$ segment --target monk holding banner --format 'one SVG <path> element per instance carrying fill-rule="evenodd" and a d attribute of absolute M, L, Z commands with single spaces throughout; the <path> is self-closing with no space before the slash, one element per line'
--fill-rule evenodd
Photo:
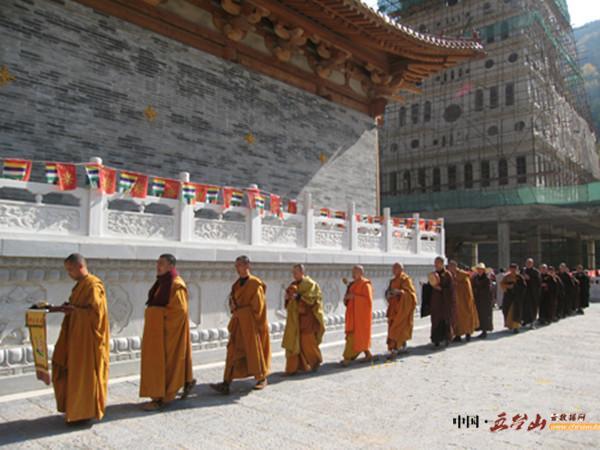
<path fill-rule="evenodd" d="M 141 354 L 141 366 L 140 397 L 150 397 L 151 401 L 144 404 L 142 408 L 147 411 L 159 410 L 174 400 L 179 390 L 183 388 L 181 398 L 185 400 L 196 384 L 192 370 L 191 342 L 188 315 L 188 291 L 185 283 L 176 270 L 176 257 L 170 254 L 163 254 L 158 258 L 156 266 L 157 280 L 149 291 L 144 326 Z"/>
<path fill-rule="evenodd" d="M 371 341 L 372 310 L 373 304 L 373 289 L 370 281 L 364 277 L 364 268 L 358 265 L 353 267 L 352 272 L 353 281 L 348 284 L 347 291 L 343 301 L 346 306 L 345 325 L 346 343 L 341 364 L 346 367 L 361 353 L 365 354 L 364 362 L 368 362 L 372 360 L 373 356 L 370 351 Z"/>
<path fill-rule="evenodd" d="M 388 322 L 388 332 L 387 345 L 390 352 L 389 359 L 395 359 L 399 351 L 406 351 L 407 343 L 412 337 L 414 322 L 414 314 L 417 302 L 417 297 L 415 288 L 412 279 L 404 271 L 403 264 L 397 263 L 393 265 L 394 278 L 390 282 L 386 293 L 386 298 L 388 302 L 387 316 Z"/>
<path fill-rule="evenodd" d="M 294 280 L 287 289 L 285 302 L 287 312 L 286 325 L 281 347 L 286 348 L 286 366 L 285 371 L 286 375 L 291 375 L 299 371 L 316 371 L 322 362 L 322 356 L 319 348 L 325 329 L 321 288 L 317 283 L 305 274 L 305 269 L 302 264 L 298 264 L 293 267 L 292 273 Z"/>
<path fill-rule="evenodd" d="M 270 369 L 271 357 L 269 328 L 267 319 L 266 286 L 264 282 L 250 273 L 250 259 L 246 256 L 239 256 L 235 262 L 235 267 L 239 277 L 233 285 L 229 300 L 229 304 L 232 315 L 228 325 L 229 337 L 223 383 L 210 384 L 211 388 L 222 394 L 229 395 L 231 382 L 235 379 L 254 377 L 257 381 L 254 390 L 263 390 L 267 384 L 267 376 Z"/>
<path fill-rule="evenodd" d="M 469 273 L 459 269 L 456 261 L 450 261 L 448 265 L 448 269 L 453 276 L 456 296 L 456 320 L 454 330 L 455 337 L 453 342 L 461 342 L 461 336 L 465 334 L 465 340 L 469 342 L 474 331 L 480 327 L 479 318 L 476 307 Z"/>
<path fill-rule="evenodd" d="M 64 266 L 69 276 L 77 282 L 72 291 L 69 301 L 61 306 L 48 308 L 50 312 L 63 312 L 65 315 L 54 351 L 52 361 L 52 377 L 58 412 L 65 412 L 65 421 L 70 423 L 93 419 L 101 419 L 104 415 L 107 390 L 110 345 L 109 340 L 109 325 L 105 289 L 101 280 L 88 272 L 86 261 L 81 254 L 73 254 L 65 259 Z"/>

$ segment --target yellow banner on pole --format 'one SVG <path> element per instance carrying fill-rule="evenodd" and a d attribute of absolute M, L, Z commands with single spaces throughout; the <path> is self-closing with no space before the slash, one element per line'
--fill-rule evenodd
<path fill-rule="evenodd" d="M 46 330 L 46 315 L 47 311 L 42 309 L 31 309 L 26 311 L 26 325 L 29 329 L 37 378 L 49 386 L 50 382 L 50 376 L 48 359 L 47 331 Z"/>

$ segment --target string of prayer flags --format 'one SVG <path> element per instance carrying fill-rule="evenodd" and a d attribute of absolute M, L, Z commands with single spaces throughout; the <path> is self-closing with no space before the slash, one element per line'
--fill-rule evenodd
<path fill-rule="evenodd" d="M 342 211 L 335 211 L 334 215 L 335 219 L 346 220 L 346 212 Z"/>
<path fill-rule="evenodd" d="M 5 159 L 3 165 L 3 177 L 18 181 L 22 181 L 26 182 L 30 179 L 32 163 L 30 160 L 12 159 Z"/>
<path fill-rule="evenodd" d="M 320 217 L 324 218 L 328 218 L 331 217 L 331 211 L 327 208 L 321 208 L 320 211 Z"/>

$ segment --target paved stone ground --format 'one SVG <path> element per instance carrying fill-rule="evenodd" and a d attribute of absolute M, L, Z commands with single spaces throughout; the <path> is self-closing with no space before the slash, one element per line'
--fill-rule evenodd
<path fill-rule="evenodd" d="M 138 380 L 126 379 L 111 382 L 109 403 L 104 421 L 83 427 L 67 427 L 54 408 L 53 397 L 47 394 L 14 399 L 0 398 L 0 444 L 18 448 L 100 448 L 104 449 L 165 448 L 369 448 L 599 448 L 600 431 L 527 431 L 528 419 L 524 429 L 493 432 L 488 429 L 502 411 L 511 416 L 525 413 L 531 419 L 538 413 L 550 423 L 552 413 L 586 412 L 586 422 L 600 422 L 600 351 L 600 307 L 596 304 L 583 316 L 572 317 L 551 326 L 514 335 L 498 330 L 486 340 L 452 345 L 446 350 L 433 350 L 428 343 L 428 319 L 415 321 L 415 334 L 410 353 L 394 363 L 372 365 L 357 363 L 347 370 L 336 365 L 342 350 L 342 343 L 329 342 L 324 349 L 326 363 L 317 375 L 283 378 L 278 371 L 271 376 L 269 388 L 262 392 L 251 392 L 251 381 L 237 382 L 230 397 L 223 397 L 212 393 L 205 383 L 220 380 L 222 365 L 210 364 L 195 371 L 200 383 L 194 395 L 161 413 L 146 413 L 138 410 Z M 451 420 L 458 415 L 480 415 L 480 428 L 458 429 Z M 374 350 L 384 349 L 383 326 L 374 329 Z M 273 360 L 274 371 L 281 370 L 284 361 L 281 356 Z M 501 316 L 497 310 L 494 325 L 501 330 Z"/>

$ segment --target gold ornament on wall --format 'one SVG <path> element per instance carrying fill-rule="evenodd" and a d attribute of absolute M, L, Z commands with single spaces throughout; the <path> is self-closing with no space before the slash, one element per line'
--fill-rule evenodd
<path fill-rule="evenodd" d="M 6 65 L 4 65 L 0 70 L 0 86 L 3 86 L 8 84 L 15 80 L 15 77 L 11 74 Z"/>
<path fill-rule="evenodd" d="M 248 132 L 245 136 L 244 139 L 247 143 L 247 144 L 251 145 L 254 144 L 256 139 L 252 132 Z"/>
<path fill-rule="evenodd" d="M 323 165 L 327 162 L 328 158 L 326 154 L 322 152 L 321 152 L 319 156 L 319 159 L 322 165 Z"/>
<path fill-rule="evenodd" d="M 144 110 L 144 115 L 148 121 L 153 122 L 156 118 L 158 114 L 156 110 L 150 105 Z"/>

